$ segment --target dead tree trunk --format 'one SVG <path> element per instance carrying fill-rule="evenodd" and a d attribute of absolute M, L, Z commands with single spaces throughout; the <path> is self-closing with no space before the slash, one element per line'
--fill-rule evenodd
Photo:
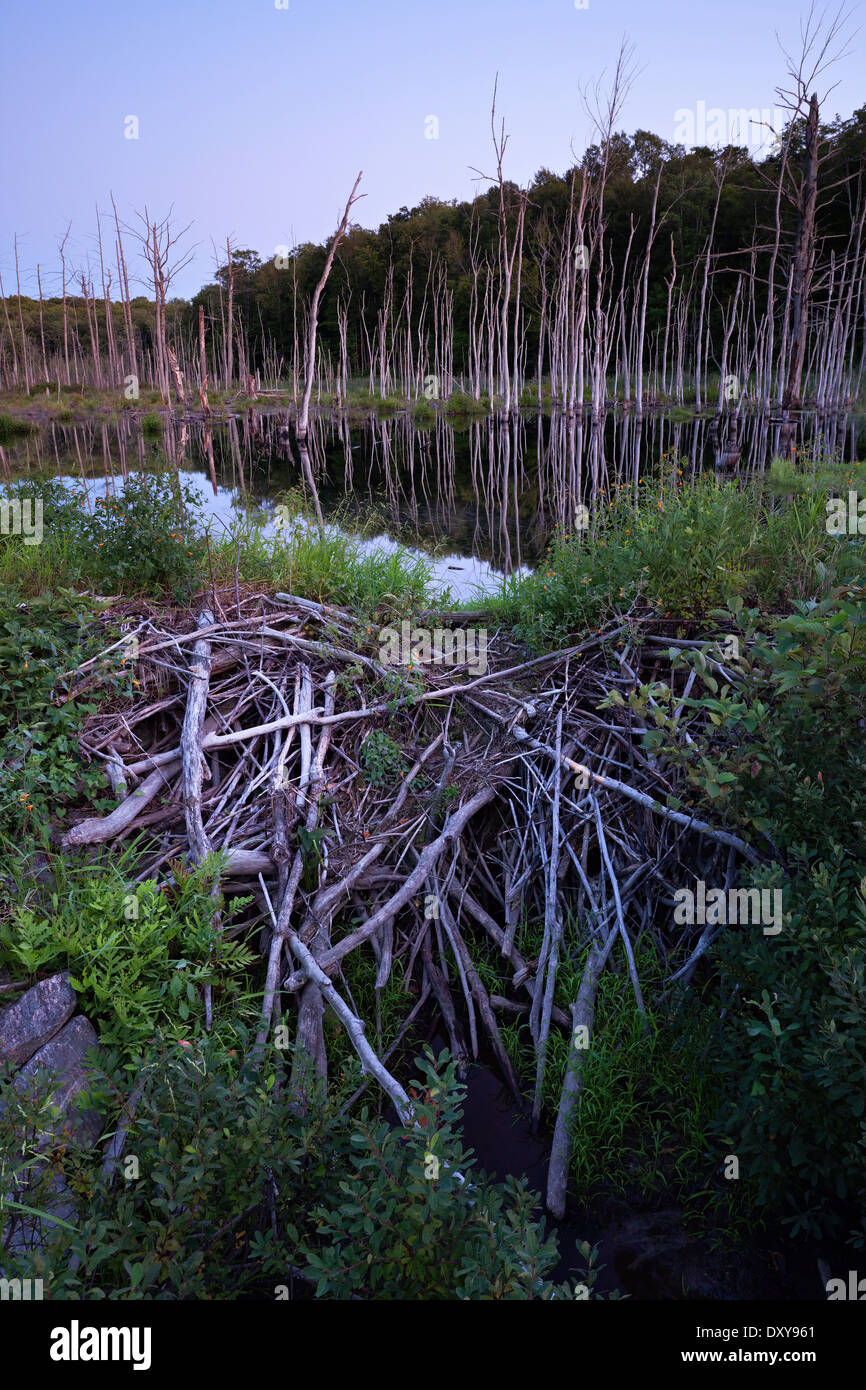
<path fill-rule="evenodd" d="M 351 209 L 358 196 L 356 192 L 362 176 L 362 170 L 357 177 L 332 243 L 323 272 L 314 292 L 310 308 L 306 348 L 305 377 L 304 391 L 297 419 L 296 430 L 299 441 L 305 441 L 307 435 L 309 408 L 315 373 L 315 364 L 318 310 L 321 297 L 339 245 L 346 230 Z"/>
<path fill-rule="evenodd" d="M 807 336 L 809 303 L 815 256 L 815 226 L 818 179 L 818 137 L 819 107 L 817 94 L 812 93 L 807 120 L 806 161 L 792 270 L 791 288 L 792 336 L 787 382 L 783 400 L 783 410 L 799 407 Z"/>

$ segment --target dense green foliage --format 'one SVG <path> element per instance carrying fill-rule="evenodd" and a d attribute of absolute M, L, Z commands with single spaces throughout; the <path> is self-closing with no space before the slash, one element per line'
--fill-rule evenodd
<path fill-rule="evenodd" d="M 719 1105 L 721 1087 L 705 1061 L 714 1031 L 707 1013 L 684 1005 L 680 998 L 664 999 L 666 966 L 652 945 L 641 945 L 636 952 L 637 969 L 647 1003 L 647 1014 L 640 1014 L 630 988 L 623 985 L 624 960 L 616 957 L 600 979 L 595 1011 L 594 1042 L 585 1059 L 583 1089 L 572 1141 L 571 1178 L 583 1201 L 607 1200 L 614 1196 L 652 1198 L 661 1189 L 677 1193 L 683 1202 L 705 1187 L 717 1202 L 723 1191 L 718 1182 L 718 1143 L 710 1139 L 710 1127 Z M 551 1030 L 543 1090 L 544 1109 L 552 1122 L 560 1099 L 570 1040 L 566 1032 Z M 525 1084 L 530 1086 L 536 1074 L 535 1053 L 526 1019 L 501 1024 L 502 1038 Z M 558 969 L 554 1002 L 566 1011 L 577 995 L 585 963 L 585 951 L 569 953 Z M 506 983 L 499 954 L 490 949 L 480 970 L 491 992 L 500 992 Z M 536 950 L 543 936 L 538 928 Z M 523 941 L 534 942 L 524 930 Z"/>
<path fill-rule="evenodd" d="M 588 529 L 556 533 L 544 561 L 533 575 L 504 580 L 497 608 L 526 642 L 539 649 L 568 641 L 637 606 L 652 606 L 661 617 L 701 619 L 734 594 L 770 610 L 823 588 L 852 551 L 849 543 L 826 535 L 823 493 L 806 492 L 783 504 L 759 483 L 742 486 L 708 475 L 686 478 L 686 459 L 668 460 L 660 481 L 642 479 L 634 495 L 625 496 L 622 487 L 591 517 Z"/>
<path fill-rule="evenodd" d="M 9 854 L 10 888 L 15 885 L 8 916 L 0 923 L 0 968 L 6 967 L 14 980 L 41 978 L 59 971 L 68 971 L 74 988 L 80 992 L 82 1009 L 101 1019 L 101 1040 L 121 1048 L 125 1055 L 137 1055 L 158 1027 L 169 1037 L 185 1036 L 203 1018 L 203 988 L 210 984 L 218 996 L 217 1021 L 230 1034 L 233 1023 L 256 1009 L 244 980 L 255 958 L 248 946 L 228 939 L 215 929 L 214 918 L 224 904 L 211 894 L 218 864 L 207 860 L 192 872 L 175 862 L 173 886 L 135 880 L 136 854 L 130 850 L 103 855 L 103 861 L 80 867 L 52 855 L 50 893 L 28 883 L 24 867 Z M 247 900 L 233 900 L 232 911 L 240 911 Z"/>
<path fill-rule="evenodd" d="M 84 719 L 97 708 L 92 699 L 79 702 L 65 699 L 70 684 L 69 673 L 102 646 L 100 634 L 94 630 L 91 606 L 70 590 L 25 599 L 19 590 L 0 584 L 0 760 L 5 771 L 0 788 L 0 831 L 18 832 L 49 823 L 51 816 L 64 816 L 63 802 L 85 790 L 98 807 L 108 791 L 96 770 L 82 768 L 76 739 Z M 128 686 L 129 677 L 114 673 L 103 689 L 119 693 Z"/>
<path fill-rule="evenodd" d="M 112 1182 L 99 1171 L 99 1154 L 67 1149 L 40 1163 L 33 1142 L 45 1104 L 33 1096 L 17 1097 L 0 1116 L 0 1226 L 49 1204 L 59 1175 L 80 1203 L 72 1226 L 54 1227 L 50 1248 L 28 1254 L 1 1253 L 6 1277 L 45 1277 L 53 1299 L 179 1299 L 286 1298 L 305 1291 L 321 1297 L 519 1300 L 592 1297 L 594 1252 L 584 1244 L 580 1283 L 553 1285 L 548 1276 L 557 1259 L 556 1239 L 545 1234 L 523 1185 L 493 1183 L 475 1169 L 457 1136 L 462 1090 L 455 1082 L 453 1065 L 421 1058 L 413 1127 L 393 1128 L 364 1110 L 356 1121 L 340 1120 L 337 1111 L 345 1086 L 314 1113 L 299 1112 L 272 1059 L 259 1072 L 240 1060 L 250 1039 L 242 1034 L 233 1052 L 203 1034 L 184 1046 L 158 1037 L 137 1071 L 137 1096 L 123 1158 Z M 125 1098 L 127 1085 L 118 1055 L 104 1053 L 89 1099 L 112 1112 Z"/>
<path fill-rule="evenodd" d="M 9 486 L 5 495 L 42 504 L 43 537 L 39 545 L 28 547 L 15 535 L 0 539 L 0 575 L 20 575 L 21 566 L 34 570 L 39 579 L 72 585 L 86 583 L 100 593 L 170 594 L 179 601 L 188 598 L 204 565 L 205 545 L 193 512 L 195 494 L 190 484 L 165 471 L 130 474 L 117 496 L 90 497 L 86 488 L 72 489 L 53 477 L 33 478 Z"/>
<path fill-rule="evenodd" d="M 760 613 L 735 602 L 717 620 L 733 622 L 741 638 L 740 680 L 734 688 L 705 674 L 710 690 L 688 702 L 709 714 L 708 730 L 690 751 L 677 753 L 699 795 L 754 841 L 769 840 L 774 862 L 742 872 L 749 885 L 783 891 L 784 926 L 778 936 L 728 927 L 714 951 L 719 972 L 711 993 L 726 1011 L 714 1048 L 714 1063 L 727 1091 L 717 1128 L 740 1162 L 743 1178 L 757 1207 L 783 1212 L 794 1230 L 836 1234 L 866 1209 L 866 979 L 866 757 L 862 748 L 866 708 L 866 589 L 849 583 L 820 601 L 800 602 L 766 634 Z M 650 742 L 669 749 L 663 727 Z"/>

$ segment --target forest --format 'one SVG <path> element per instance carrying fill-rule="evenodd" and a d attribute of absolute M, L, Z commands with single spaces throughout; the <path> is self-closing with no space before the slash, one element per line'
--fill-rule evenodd
<path fill-rule="evenodd" d="M 399 208 L 376 232 L 348 223 L 318 305 L 316 375 L 319 389 L 339 401 L 359 389 L 378 399 L 448 399 L 453 393 L 510 407 L 551 402 L 568 411 L 580 404 L 703 405 L 742 399 L 765 408 L 808 402 L 833 407 L 861 398 L 864 363 L 863 319 L 866 107 L 846 120 L 821 120 L 817 102 L 806 119 L 792 120 L 763 160 L 741 147 L 684 149 L 643 130 L 629 137 L 616 129 L 617 91 L 599 118 L 607 127 L 578 165 L 559 176 L 541 168 L 525 189 L 505 178 L 507 135 L 492 121 L 499 178 L 470 204 L 425 199 L 416 209 Z M 61 254 L 63 296 L 35 299 L 1 288 L 5 315 L 0 334 L 0 379 L 10 392 L 48 383 L 114 388 L 131 378 L 156 387 L 166 402 L 187 384 L 296 393 L 304 372 L 310 308 L 331 245 L 277 246 L 271 254 L 225 245 L 217 254 L 213 281 L 188 302 L 171 297 L 171 283 L 186 260 L 184 230 L 169 216 L 123 228 L 115 208 L 106 228 L 98 226 L 98 270 L 72 271 Z M 132 257 L 146 262 L 151 294 L 132 296 Z M 808 348 L 800 324 L 811 321 Z"/>

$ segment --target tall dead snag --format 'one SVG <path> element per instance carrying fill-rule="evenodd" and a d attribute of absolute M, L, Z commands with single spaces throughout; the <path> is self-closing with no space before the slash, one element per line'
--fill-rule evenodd
<path fill-rule="evenodd" d="M 228 303 L 227 312 L 227 328 L 224 338 L 224 355 L 225 389 L 227 393 L 231 390 L 233 372 L 234 368 L 233 354 L 234 310 L 234 281 L 231 242 L 227 237 L 226 248 L 227 257 L 226 268 L 226 276 Z"/>
<path fill-rule="evenodd" d="M 17 232 L 14 241 L 16 280 L 18 313 L 21 337 L 22 358 L 24 369 L 25 394 L 30 395 L 30 374 L 28 362 L 28 345 L 24 325 L 20 279 L 17 237 Z"/>
<path fill-rule="evenodd" d="M 582 92 L 583 104 L 598 133 L 598 151 L 597 166 L 593 171 L 593 200 L 595 215 L 589 250 L 595 267 L 595 336 L 591 368 L 593 421 L 599 420 L 605 398 L 605 378 L 609 349 L 607 343 L 610 290 L 606 269 L 605 233 L 607 224 L 605 214 L 605 198 L 616 123 L 634 79 L 635 71 L 632 63 L 634 47 L 624 39 L 621 45 L 609 92 L 602 97 L 600 82 L 592 93 Z"/>
<path fill-rule="evenodd" d="M 203 305 L 199 305 L 198 323 L 200 370 L 199 396 L 201 405 L 206 416 L 210 414 L 209 402 L 207 392 L 208 385 L 207 364 L 205 341 L 205 318 Z"/>
<path fill-rule="evenodd" d="M 824 11 L 817 15 L 813 3 L 801 29 L 801 48 L 796 58 L 782 50 L 786 58 L 791 86 L 776 88 L 783 107 L 791 115 L 781 146 L 778 178 L 776 182 L 775 232 L 768 274 L 764 392 L 763 405 L 769 407 L 774 361 L 775 333 L 775 274 L 782 239 L 781 204 L 783 197 L 796 212 L 797 220 L 783 337 L 778 366 L 778 398 L 785 412 L 798 407 L 801 392 L 816 246 L 816 216 L 820 166 L 831 154 L 819 155 L 819 109 L 829 90 L 819 99 L 814 85 L 825 70 L 848 53 L 846 46 L 830 51 L 841 38 L 849 17 L 841 6 L 829 19 Z M 805 120 L 805 159 L 802 175 L 792 166 L 791 155 L 800 120 Z M 786 421 L 786 434 L 790 445 L 792 426 Z"/>
<path fill-rule="evenodd" d="M 185 406 L 186 402 L 182 376 L 177 359 L 176 354 L 172 346 L 168 345 L 166 350 L 167 352 L 167 357 L 171 372 L 175 382 L 175 387 L 178 401 L 181 406 Z"/>
<path fill-rule="evenodd" d="M 518 372 L 517 352 L 519 307 L 519 284 L 523 250 L 524 226 L 528 197 L 526 190 L 519 190 L 517 222 L 513 237 L 510 241 L 503 169 L 504 157 L 508 141 L 503 120 L 497 135 L 495 119 L 495 107 L 498 84 L 498 73 L 495 80 L 491 114 L 491 132 L 496 162 L 496 180 L 499 191 L 499 222 L 498 255 L 500 271 L 500 296 L 497 302 L 499 317 L 499 347 L 500 381 L 503 398 L 503 414 L 508 416 L 520 396 L 515 378 Z M 514 359 L 512 364 L 509 359 L 509 317 L 515 261 L 518 256 L 518 291 L 514 325 Z"/>
<path fill-rule="evenodd" d="M 782 404 L 784 410 L 799 407 L 807 337 L 808 314 L 815 259 L 815 228 L 817 204 L 819 159 L 818 154 L 819 106 L 817 93 L 810 96 L 806 127 L 805 171 L 799 193 L 798 221 L 791 275 L 791 344 L 787 379 Z"/>
<path fill-rule="evenodd" d="M 357 189 L 364 172 L 360 170 L 348 200 L 340 223 L 337 229 L 320 279 L 315 289 L 310 306 L 307 336 L 304 390 L 296 424 L 296 432 L 299 441 L 305 441 L 308 427 L 309 406 L 314 382 L 318 311 L 320 300 L 330 273 L 337 250 L 346 230 L 352 205 L 363 195 L 357 195 Z"/>
<path fill-rule="evenodd" d="M 62 300 L 65 368 L 67 386 L 71 384 L 69 360 L 68 311 L 66 288 L 67 284 L 65 247 L 72 227 L 70 222 L 59 246 L 62 270 Z"/>
<path fill-rule="evenodd" d="M 193 250 L 178 255 L 177 244 L 189 229 L 190 224 L 177 232 L 173 231 L 171 223 L 172 208 L 161 222 L 152 222 L 146 206 L 144 212 L 137 214 L 144 229 L 134 231 L 141 245 L 141 254 L 150 269 L 149 281 L 154 291 L 154 364 L 158 387 L 167 405 L 170 397 L 169 372 L 174 372 L 168 347 L 166 320 L 166 310 L 170 285 L 175 276 L 190 263 Z M 183 386 L 178 382 L 179 372 L 174 381 L 183 404 Z"/>
<path fill-rule="evenodd" d="M 0 301 L 2 301 L 4 314 L 12 355 L 12 375 L 11 384 L 18 385 L 18 358 L 15 334 L 9 317 L 8 302 L 2 280 L 2 275 L 0 275 Z"/>
<path fill-rule="evenodd" d="M 112 193 L 111 198 L 116 230 L 116 258 L 123 308 L 124 326 L 127 345 L 129 373 L 137 380 L 139 373 L 135 343 L 135 337 L 128 272 L 123 248 L 121 227 L 114 198 Z"/>
<path fill-rule="evenodd" d="M 49 376 L 46 351 L 44 324 L 44 305 L 41 281 L 40 267 L 38 262 L 36 268 L 40 310 L 39 314 L 40 336 L 43 372 L 43 379 L 47 384 Z"/>

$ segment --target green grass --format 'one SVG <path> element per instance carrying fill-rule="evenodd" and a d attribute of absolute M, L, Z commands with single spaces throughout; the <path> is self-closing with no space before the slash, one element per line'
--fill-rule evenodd
<path fill-rule="evenodd" d="M 320 533 L 318 528 L 301 520 L 275 536 L 267 537 L 259 523 L 247 519 L 235 524 L 227 534 L 210 539 L 214 580 L 218 585 L 231 583 L 238 561 L 240 582 L 268 584 L 297 596 L 350 607 L 359 614 L 371 614 L 384 604 L 400 612 L 411 612 L 431 599 L 431 562 L 401 546 L 392 551 L 381 548 L 367 549 L 360 539 L 337 530 Z"/>
<path fill-rule="evenodd" d="M 676 459 L 666 466 L 661 480 L 641 480 L 637 489 L 618 488 L 594 506 L 588 530 L 556 533 L 542 564 L 528 577 L 508 577 L 489 606 L 535 649 L 561 644 L 627 612 L 634 602 L 654 607 L 661 617 L 702 618 L 736 594 L 763 610 L 787 610 L 793 599 L 821 596 L 859 564 L 863 553 L 859 538 L 827 536 L 824 491 L 814 488 L 783 502 L 776 487 L 754 483 L 744 487 L 709 476 L 684 481 Z"/>
<path fill-rule="evenodd" d="M 119 496 L 88 502 L 84 490 L 68 489 L 53 478 L 32 478 L 7 488 L 8 495 L 43 500 L 43 542 L 29 546 L 17 535 L 0 536 L 0 585 L 13 585 L 25 598 L 70 587 L 129 597 L 140 594 L 186 601 L 210 587 L 211 577 L 217 586 L 231 586 L 238 565 L 240 582 L 261 584 L 309 598 L 352 607 L 358 614 L 372 614 L 382 606 L 407 615 L 432 599 L 432 562 L 402 546 L 392 549 L 365 543 L 363 530 L 357 537 L 330 526 L 323 535 L 309 519 L 303 499 L 298 498 L 292 522 L 272 537 L 264 534 L 264 514 L 238 517 L 228 530 L 206 529 L 193 492 L 170 469 L 149 473 L 132 475 Z"/>
<path fill-rule="evenodd" d="M 443 403 L 443 411 L 448 416 L 475 416 L 488 415 L 498 402 L 491 402 L 490 398 L 483 393 L 478 401 L 471 395 L 455 389 Z"/>
<path fill-rule="evenodd" d="M 698 1214 L 709 1198 L 716 1206 L 715 1218 L 735 1227 L 738 1219 L 737 1205 L 719 1180 L 723 1155 L 710 1130 L 722 1099 L 722 1086 L 707 1063 L 712 1025 L 709 1014 L 687 998 L 673 999 L 669 1005 L 653 1004 L 664 986 L 665 968 L 651 943 L 636 948 L 636 963 L 647 1007 L 646 1020 L 639 1014 L 624 962 L 615 955 L 600 978 L 591 1046 L 586 1055 L 583 1087 L 574 1122 L 569 1180 L 582 1202 L 635 1197 L 649 1198 L 668 1189 Z M 543 1113 L 552 1128 L 560 1098 L 571 1038 L 555 1026 L 551 1031 L 542 1090 Z M 527 1091 L 535 1086 L 535 1052 L 525 1016 L 499 1024 L 504 1044 Z M 566 1013 L 579 988 L 586 953 L 576 950 L 563 958 L 557 977 L 555 1001 Z M 506 982 L 501 973 L 501 959 L 489 948 L 478 969 L 489 991 L 501 991 Z M 525 924 L 519 943 L 529 959 L 541 946 L 541 928 Z M 566 941 L 574 923 L 566 923 Z"/>

